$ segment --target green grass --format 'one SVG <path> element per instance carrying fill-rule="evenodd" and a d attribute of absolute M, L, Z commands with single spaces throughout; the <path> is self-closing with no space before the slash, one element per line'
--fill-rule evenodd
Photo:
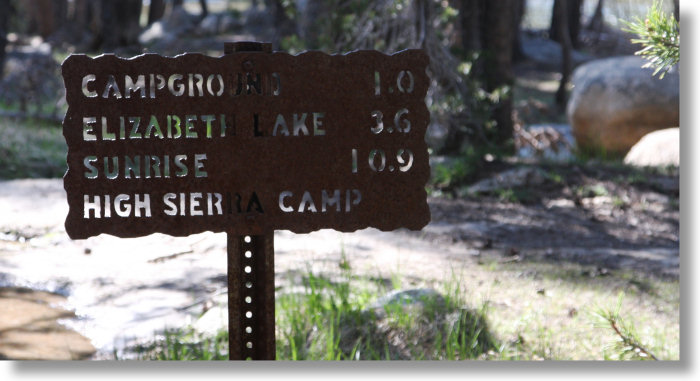
<path fill-rule="evenodd" d="M 500 345 L 488 329 L 485 306 L 475 309 L 466 307 L 463 297 L 464 291 L 456 280 L 449 283 L 440 295 L 429 294 L 421 297 L 397 299 L 383 305 L 375 305 L 378 296 L 385 291 L 385 280 L 353 275 L 349 270 L 342 270 L 338 277 L 333 279 L 309 272 L 304 275 L 300 289 L 278 295 L 276 299 L 276 359 L 281 360 L 452 360 L 476 359 L 495 355 Z M 190 326 L 180 330 L 167 330 L 150 343 L 130 349 L 142 360 L 227 360 L 227 331 L 222 330 L 213 338 L 199 337 Z"/>
<path fill-rule="evenodd" d="M 425 296 L 409 303 L 399 300 L 380 306 L 373 304 L 379 295 L 385 292 L 383 281 L 353 275 L 349 270 L 343 270 L 338 278 L 330 279 L 309 272 L 304 279 L 303 291 L 284 294 L 278 297 L 277 312 L 277 358 L 293 360 L 334 360 L 459 359 L 474 359 L 491 350 L 496 350 L 497 344 L 488 331 L 484 316 L 485 311 L 465 308 L 459 283 L 451 282 L 452 290 L 446 290 L 444 297 Z"/>
<path fill-rule="evenodd" d="M 62 177 L 67 168 L 66 160 L 67 148 L 60 125 L 48 125 L 37 122 L 17 122 L 10 119 L 0 118 L 0 179 L 35 178 L 53 178 Z"/>
<path fill-rule="evenodd" d="M 164 331 L 161 335 L 157 335 L 154 341 L 144 345 L 139 345 L 133 349 L 138 360 L 157 360 L 180 361 L 207 360 L 228 360 L 228 331 L 222 331 L 218 332 L 215 337 L 199 337 L 191 327 L 182 329 L 169 329 Z M 117 359 L 116 353 L 114 358 Z"/>
<path fill-rule="evenodd" d="M 448 275 L 443 282 L 434 285 L 440 295 L 399 299 L 378 308 L 376 301 L 401 282 L 401 274 L 390 279 L 356 274 L 349 266 L 331 274 L 305 271 L 300 278 L 297 272 L 279 290 L 276 300 L 276 359 L 281 360 L 522 360 L 650 360 L 652 356 L 662 360 L 679 360 L 679 283 L 621 270 L 600 271 L 595 267 L 570 264 L 524 263 L 500 263 L 496 261 L 485 265 L 487 279 L 465 273 Z M 157 360 L 221 360 L 227 358 L 227 331 L 220 331 L 214 338 L 198 337 L 190 327 L 158 335 L 152 343 L 135 348 L 137 358 Z"/>

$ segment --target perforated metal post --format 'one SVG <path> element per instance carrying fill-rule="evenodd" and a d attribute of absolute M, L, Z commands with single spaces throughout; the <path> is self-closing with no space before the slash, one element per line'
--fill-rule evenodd
<path fill-rule="evenodd" d="M 227 237 L 228 266 L 229 360 L 275 360 L 274 277 L 274 233 L 255 236 L 239 236 L 228 232 Z"/>
<path fill-rule="evenodd" d="M 274 247 L 274 232 L 262 235 L 242 236 L 228 231 L 227 238 L 228 313 L 229 337 L 229 360 L 274 360 L 276 352 L 275 342 Z M 225 43 L 224 54 L 247 51 L 256 51 L 271 52 L 271 44 L 255 42 Z"/>

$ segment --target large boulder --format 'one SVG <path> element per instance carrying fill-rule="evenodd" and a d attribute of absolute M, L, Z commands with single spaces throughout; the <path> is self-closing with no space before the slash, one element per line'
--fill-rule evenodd
<path fill-rule="evenodd" d="M 679 74 L 676 68 L 668 72 L 663 79 L 652 75 L 654 69 L 641 67 L 647 62 L 638 56 L 626 56 L 593 61 L 579 67 L 574 73 L 572 81 L 573 89 L 567 108 L 567 114 L 579 148 L 585 151 L 618 155 L 623 155 L 644 135 L 652 131 L 670 127 L 679 126 Z"/>
<path fill-rule="evenodd" d="M 680 166 L 680 128 L 670 128 L 652 132 L 646 135 L 630 149 L 624 160 L 625 164 L 643 167 L 655 167 Z"/>

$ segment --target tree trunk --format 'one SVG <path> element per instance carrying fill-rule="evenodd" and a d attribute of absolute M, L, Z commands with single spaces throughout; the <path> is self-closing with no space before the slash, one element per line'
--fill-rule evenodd
<path fill-rule="evenodd" d="M 324 20 L 326 14 L 333 11 L 329 3 L 323 0 L 308 0 L 303 7 L 297 7 L 297 25 L 298 33 L 309 49 L 321 49 L 320 41 L 323 34 L 323 30 L 322 26 L 326 20 Z M 330 29 L 331 36 L 325 36 L 334 39 L 337 29 L 331 24 Z"/>
<path fill-rule="evenodd" d="M 286 16 L 284 7 L 281 0 L 265 0 L 265 11 L 273 17 L 275 27 L 273 28 L 272 43 L 274 49 L 279 49 L 281 41 L 286 37 L 295 33 L 297 28 L 295 21 Z"/>
<path fill-rule="evenodd" d="M 497 2 L 487 1 L 485 5 L 484 22 L 483 26 L 486 30 L 482 36 L 482 44 L 484 48 L 484 81 L 486 90 L 490 92 L 505 86 L 512 88 L 514 81 L 514 75 L 512 66 L 513 58 L 513 41 L 514 27 L 513 23 L 515 7 L 517 0 L 503 0 Z M 493 111 L 492 116 L 496 123 L 495 143 L 507 152 L 512 150 L 513 127 L 512 116 L 512 92 L 509 92 L 501 98 Z"/>
<path fill-rule="evenodd" d="M 680 23 L 679 12 L 680 8 L 679 1 L 680 0 L 673 0 L 674 9 L 673 12 L 674 17 L 678 23 L 679 21 Z"/>
<path fill-rule="evenodd" d="M 581 19 L 583 0 L 567 0 L 566 4 L 555 0 L 553 6 L 552 15 L 549 34 L 551 39 L 558 42 L 562 42 L 558 36 L 559 24 L 566 21 L 570 41 L 574 47 L 579 47 L 579 37 L 581 26 Z M 565 7 L 565 11 L 563 14 L 558 8 Z"/>
<path fill-rule="evenodd" d="M 27 0 L 22 4 L 27 14 L 27 28 L 26 32 L 29 34 L 37 34 L 45 38 L 53 34 L 65 22 L 67 15 L 67 0 Z"/>
<path fill-rule="evenodd" d="M 513 37 L 513 60 L 517 62 L 525 59 L 525 54 L 523 50 L 520 37 L 521 33 L 521 25 L 523 17 L 525 12 L 526 0 L 517 0 L 516 3 L 514 13 L 513 26 L 514 30 Z"/>
<path fill-rule="evenodd" d="M 565 110 L 567 101 L 567 92 L 566 87 L 568 83 L 572 68 L 572 42 L 570 38 L 569 32 L 567 13 L 567 0 L 555 0 L 555 9 L 559 12 L 558 17 L 561 21 L 558 25 L 557 38 L 560 42 L 562 55 L 562 75 L 558 89 L 555 95 L 555 101 L 560 110 Z"/>
<path fill-rule="evenodd" d="M 200 14 L 202 19 L 206 17 L 207 17 L 208 13 L 209 13 L 206 0 L 199 0 L 200 5 L 201 9 L 201 14 Z"/>
<path fill-rule="evenodd" d="M 140 31 L 139 21 L 140 17 L 142 4 L 140 0 L 123 0 L 119 2 L 115 2 L 110 0 L 101 0 L 100 5 L 101 23 L 99 45 L 105 49 L 113 49 L 117 47 L 130 45 L 137 42 Z"/>
<path fill-rule="evenodd" d="M 603 18 L 602 10 L 604 5 L 604 0 L 598 0 L 594 13 L 589 22 L 587 28 L 589 30 L 598 33 L 602 32 L 604 23 Z"/>
<path fill-rule="evenodd" d="M 461 0 L 460 6 L 461 41 L 463 48 L 467 54 L 478 53 L 479 57 L 473 65 L 470 74 L 475 78 L 482 80 L 486 91 L 490 92 L 503 87 L 510 87 L 514 84 L 513 61 L 513 56 L 517 39 L 516 33 L 519 23 L 519 7 L 524 7 L 524 0 Z M 492 133 L 486 131 L 489 141 L 505 151 L 512 151 L 513 126 L 512 117 L 512 103 L 511 92 L 507 92 L 499 101 L 492 110 L 491 117 L 496 123 L 496 129 Z M 458 129 L 448 132 L 448 141 L 442 152 L 453 154 L 458 153 L 468 135 Z"/>
<path fill-rule="evenodd" d="M 4 71 L 4 67 L 5 51 L 7 43 L 7 35 L 9 27 L 10 15 L 10 0 L 0 0 L 0 9 L 4 10 L 0 15 L 0 79 L 2 78 Z"/>
<path fill-rule="evenodd" d="M 148 25 L 150 25 L 162 18 L 165 12 L 165 0 L 151 0 L 149 8 L 148 19 Z"/>

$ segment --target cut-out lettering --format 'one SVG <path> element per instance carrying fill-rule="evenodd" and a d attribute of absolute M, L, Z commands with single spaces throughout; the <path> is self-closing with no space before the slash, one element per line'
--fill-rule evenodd
<path fill-rule="evenodd" d="M 371 132 L 375 134 L 378 134 L 382 132 L 384 128 L 383 121 L 383 113 L 378 110 L 374 110 L 376 111 L 372 111 L 371 116 L 376 119 L 375 120 L 375 126 L 371 127 Z"/>
<path fill-rule="evenodd" d="M 186 138 L 197 138 L 198 136 L 197 132 L 194 129 L 194 122 L 199 118 L 195 115 L 186 115 L 185 118 L 185 126 Z"/>
<path fill-rule="evenodd" d="M 209 176 L 205 168 L 205 162 L 208 158 L 206 153 L 197 153 L 190 155 L 175 155 L 171 161 L 171 155 L 156 156 L 158 155 L 146 155 L 99 157 L 93 155 L 87 156 L 83 159 L 83 164 L 85 168 L 84 177 L 91 179 L 102 177 L 109 179 L 116 179 L 121 173 L 124 179 L 137 179 L 142 178 L 146 179 L 153 178 L 170 178 L 170 169 L 173 164 L 176 170 L 175 176 L 180 177 L 184 177 L 192 174 L 197 178 L 204 178 Z M 98 165 L 99 161 L 104 164 Z"/>
<path fill-rule="evenodd" d="M 112 218 L 112 208 L 118 217 L 135 217 L 152 217 L 151 209 L 150 194 L 136 194 L 132 196 L 127 194 L 118 194 L 113 198 L 109 195 L 105 195 L 101 196 L 97 195 L 93 196 L 88 195 L 84 195 L 83 210 L 83 219 L 96 218 Z"/>
<path fill-rule="evenodd" d="M 136 156 L 132 157 L 128 156 L 125 156 L 124 161 L 124 178 L 128 179 L 132 177 L 132 173 L 134 178 L 140 178 L 140 156 Z"/>
<path fill-rule="evenodd" d="M 168 82 L 168 89 L 172 95 L 177 96 L 182 96 L 185 92 L 185 87 L 184 83 L 179 82 L 184 78 L 181 74 L 174 74 L 169 77 Z"/>
<path fill-rule="evenodd" d="M 138 126 L 139 128 L 141 118 L 139 117 L 129 117 L 128 120 L 130 124 L 131 122 L 131 130 L 129 136 L 130 139 L 140 139 L 142 138 L 142 134 L 138 131 Z"/>
<path fill-rule="evenodd" d="M 340 200 L 340 190 L 336 189 L 333 192 L 331 197 L 326 190 L 322 190 L 322 206 L 321 208 L 322 212 L 326 212 L 331 206 L 336 205 L 336 211 L 339 212 L 341 207 Z"/>
<path fill-rule="evenodd" d="M 148 139 L 153 134 L 154 137 L 161 138 L 161 139 L 164 137 L 159 125 L 158 121 L 155 115 L 152 115 L 148 125 L 144 134 L 144 137 Z"/>
<path fill-rule="evenodd" d="M 211 139 L 212 135 L 212 121 L 216 119 L 214 115 L 203 115 L 199 118 L 206 123 L 206 137 Z"/>
<path fill-rule="evenodd" d="M 292 113 L 291 117 L 286 117 L 282 114 L 278 114 L 276 117 L 272 132 L 272 136 L 322 136 L 326 135 L 326 131 L 323 127 L 323 119 L 325 116 L 325 112 L 315 112 L 311 113 Z M 291 132 L 289 127 L 291 125 Z"/>
<path fill-rule="evenodd" d="M 90 83 L 95 81 L 96 77 L 94 74 L 89 74 L 85 76 L 84 76 L 82 80 L 82 87 L 81 85 L 82 92 L 85 97 L 92 98 L 96 98 L 98 95 L 96 91 L 88 89 L 88 87 Z"/>
<path fill-rule="evenodd" d="M 207 77 L 206 87 L 208 94 L 216 96 L 221 96 L 224 92 L 224 82 L 223 77 L 219 74 L 212 74 Z M 219 90 L 214 91 L 214 83 L 215 79 L 218 89 Z"/>
<path fill-rule="evenodd" d="M 203 162 L 202 161 L 207 159 L 207 155 L 205 154 L 195 154 L 194 157 L 194 165 L 195 177 L 198 178 L 202 178 L 207 177 L 207 172 L 203 170 L 204 166 Z"/>
<path fill-rule="evenodd" d="M 103 98 L 109 98 L 110 94 L 114 94 L 112 95 L 117 99 L 121 99 L 122 95 L 118 86 L 115 78 L 113 75 L 109 75 L 107 84 L 102 95 Z"/>
<path fill-rule="evenodd" d="M 149 95 L 152 99 L 156 98 L 156 90 L 162 90 L 168 84 L 164 76 L 160 74 L 153 74 L 153 73 L 149 75 L 150 80 L 149 83 Z"/>
<path fill-rule="evenodd" d="M 293 114 L 293 135 L 298 136 L 302 135 L 307 136 L 310 134 L 306 125 L 306 119 L 307 113 L 302 113 L 301 115 Z"/>
<path fill-rule="evenodd" d="M 316 207 L 310 194 L 307 190 L 303 195 L 302 198 L 301 202 L 299 206 L 298 212 L 302 213 L 306 211 L 307 210 L 313 213 L 316 213 L 317 211 Z"/>
<path fill-rule="evenodd" d="M 411 150 L 405 149 L 399 149 L 396 156 L 397 162 L 400 164 L 399 169 L 402 172 L 407 172 L 412 166 L 414 158 Z M 404 154 L 406 154 L 407 158 L 404 158 Z"/>
<path fill-rule="evenodd" d="M 356 189 L 352 189 L 354 190 L 346 190 L 346 206 L 345 210 L 346 212 L 350 212 L 351 211 L 351 207 L 354 206 L 359 205 L 362 199 L 362 196 L 360 191 Z"/>
<path fill-rule="evenodd" d="M 293 196 L 293 192 L 289 191 L 284 191 L 280 193 L 278 201 L 279 207 L 281 211 L 286 212 L 293 212 L 294 208 L 291 206 L 286 204 L 286 199 L 291 197 Z"/>
<path fill-rule="evenodd" d="M 368 161 L 370 167 L 373 171 L 380 172 L 384 170 L 386 163 L 386 155 L 384 151 L 380 149 L 374 149 L 370 151 Z M 377 157 L 379 158 L 379 165 L 376 165 Z"/>
<path fill-rule="evenodd" d="M 171 192 L 163 195 L 163 203 L 165 207 L 162 212 L 169 216 L 208 216 L 223 215 L 223 209 L 222 207 L 223 197 L 221 193 L 204 192 L 176 193 Z"/>
<path fill-rule="evenodd" d="M 117 157 L 112 157 L 112 170 L 109 169 L 109 159 L 108 157 L 104 157 L 103 162 L 104 160 L 104 173 L 106 178 L 111 179 L 115 179 L 118 177 L 119 171 L 119 162 Z"/>
<path fill-rule="evenodd" d="M 102 134 L 101 135 L 102 140 L 109 140 L 113 141 L 116 140 L 116 134 L 108 131 L 107 124 L 107 118 L 103 116 L 101 119 Z"/>
<path fill-rule="evenodd" d="M 409 121 L 407 117 L 403 117 L 410 112 L 405 108 L 401 108 L 403 109 L 398 110 L 394 118 L 394 124 L 396 128 L 399 132 L 407 133 L 410 132 L 411 126 L 410 119 Z"/>
<path fill-rule="evenodd" d="M 204 95 L 203 88 L 204 78 L 201 74 L 189 73 L 188 76 L 188 94 L 191 98 L 195 96 L 195 86 L 197 90 L 196 94 L 200 97 Z"/>
<path fill-rule="evenodd" d="M 141 98 L 146 98 L 146 84 L 145 75 L 138 75 L 135 83 L 130 75 L 125 75 L 124 95 L 127 99 L 131 98 L 131 93 L 139 90 Z"/>
<path fill-rule="evenodd" d="M 357 153 L 357 149 L 353 148 L 351 151 L 352 158 L 351 171 L 353 173 L 357 173 L 358 171 Z"/>
<path fill-rule="evenodd" d="M 168 138 L 178 138 L 182 135 L 182 131 L 180 126 L 181 124 L 181 120 L 178 116 L 174 115 L 168 115 L 167 120 L 168 133 L 167 134 Z M 175 132 L 173 134 L 173 128 Z"/>
<path fill-rule="evenodd" d="M 97 157 L 95 156 L 86 156 L 83 161 L 84 165 L 88 171 L 84 173 L 84 177 L 89 179 L 93 179 L 97 178 L 98 174 L 98 169 L 91 163 L 96 162 L 97 162 Z"/>
<path fill-rule="evenodd" d="M 288 127 L 284 118 L 282 114 L 278 114 L 275 123 L 273 130 L 272 136 L 277 136 L 280 134 L 285 136 L 289 136 L 290 134 Z"/>
<path fill-rule="evenodd" d="M 253 211 L 256 211 L 260 213 L 264 213 L 262 206 L 256 192 L 252 192 L 249 202 L 246 209 L 246 212 L 249 213 Z"/>
<path fill-rule="evenodd" d="M 89 219 L 91 214 L 90 212 L 94 212 L 92 214 L 93 218 L 101 218 L 101 201 L 100 196 L 94 196 L 92 202 L 89 195 L 84 195 L 84 201 L 83 205 L 84 219 Z"/>
<path fill-rule="evenodd" d="M 296 193 L 287 190 L 280 192 L 278 200 L 278 205 L 281 211 L 287 213 L 297 212 L 298 213 L 318 213 L 320 208 L 320 213 L 339 212 L 343 211 L 342 205 L 345 205 L 344 212 L 350 212 L 354 206 L 359 205 L 362 199 L 360 190 L 355 189 L 343 191 L 339 189 L 333 190 L 322 190 L 318 193 L 307 191 Z"/>
<path fill-rule="evenodd" d="M 96 141 L 97 139 L 96 135 L 94 133 L 94 124 L 96 123 L 97 119 L 96 117 L 83 117 L 83 140 L 86 141 Z"/>
<path fill-rule="evenodd" d="M 281 78 L 279 73 L 274 72 L 274 73 L 270 74 L 273 79 L 273 81 L 269 81 L 273 84 L 271 92 L 273 96 L 278 96 L 281 94 L 282 88 L 281 82 Z"/>
<path fill-rule="evenodd" d="M 414 86 L 414 77 L 410 70 L 405 70 L 400 72 L 398 76 L 397 75 L 396 85 L 400 93 L 407 93 L 409 94 L 413 92 Z M 403 84 L 408 81 L 407 85 Z"/>

